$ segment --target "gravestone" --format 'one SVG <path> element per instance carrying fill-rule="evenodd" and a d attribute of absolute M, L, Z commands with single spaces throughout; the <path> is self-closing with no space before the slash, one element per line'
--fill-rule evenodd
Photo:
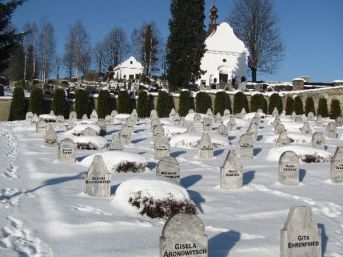
<path fill-rule="evenodd" d="M 156 175 L 174 179 L 178 181 L 180 180 L 180 168 L 179 163 L 176 158 L 175 158 L 168 156 L 163 158 L 158 162 L 158 164 L 156 170 Z"/>
<path fill-rule="evenodd" d="M 41 119 L 37 122 L 36 127 L 36 132 L 38 135 L 42 135 L 44 136 L 46 132 L 46 124 L 45 120 Z"/>
<path fill-rule="evenodd" d="M 188 114 L 194 114 L 195 113 L 193 109 L 189 109 Z"/>
<path fill-rule="evenodd" d="M 254 141 L 256 141 L 258 132 L 258 125 L 255 124 L 257 123 L 250 123 L 250 124 L 246 133 L 249 134 L 251 134 L 253 138 Z"/>
<path fill-rule="evenodd" d="M 235 120 L 235 118 L 236 117 L 232 116 L 229 121 L 228 124 L 228 130 L 231 131 L 236 130 L 237 126 L 237 124 Z"/>
<path fill-rule="evenodd" d="M 138 119 L 138 114 L 136 109 L 133 109 L 130 115 L 130 117 L 131 115 L 134 119 L 136 123 Z"/>
<path fill-rule="evenodd" d="M 169 114 L 169 118 L 172 119 L 173 119 L 173 118 L 176 113 L 175 109 L 173 108 L 172 108 Z"/>
<path fill-rule="evenodd" d="M 113 124 L 114 120 L 114 118 L 110 115 L 106 115 L 105 118 L 106 126 L 111 126 Z"/>
<path fill-rule="evenodd" d="M 194 116 L 194 123 L 200 123 L 202 121 L 202 117 L 200 113 L 195 113 Z"/>
<path fill-rule="evenodd" d="M 88 120 L 88 118 L 87 114 L 85 114 L 82 116 L 82 120 L 85 120 L 83 121 Z"/>
<path fill-rule="evenodd" d="M 71 111 L 69 114 L 69 120 L 74 119 L 72 120 L 77 120 L 77 113 L 75 111 Z"/>
<path fill-rule="evenodd" d="M 31 123 L 35 124 L 38 123 L 39 119 L 40 120 L 38 116 L 36 115 L 38 114 L 34 114 L 32 118 Z"/>
<path fill-rule="evenodd" d="M 30 123 L 32 122 L 32 120 L 33 116 L 34 116 L 32 112 L 27 112 L 25 118 L 26 121 Z"/>
<path fill-rule="evenodd" d="M 193 214 L 183 213 L 179 213 L 169 218 L 170 219 L 164 225 L 160 239 L 160 252 L 159 257 L 181 256 L 200 257 L 208 257 L 208 240 L 203 223 L 197 216 Z"/>
<path fill-rule="evenodd" d="M 156 110 L 154 109 L 153 110 L 152 109 L 150 113 L 150 117 L 151 121 L 153 119 L 158 119 L 158 114 Z"/>
<path fill-rule="evenodd" d="M 274 127 L 278 124 L 282 123 L 281 122 L 280 116 L 277 114 L 274 119 L 273 123 L 272 123 Z"/>
<path fill-rule="evenodd" d="M 288 217 L 283 228 L 281 230 L 280 257 L 322 257 L 322 240 L 321 231 L 318 227 L 314 220 L 311 208 L 306 206 L 299 206 L 295 207 L 292 207 L 289 212 Z"/>
<path fill-rule="evenodd" d="M 312 132 L 312 130 L 308 122 L 306 121 L 305 120 L 303 127 L 301 129 L 301 133 L 304 134 L 311 134 Z"/>
<path fill-rule="evenodd" d="M 223 115 L 225 117 L 229 117 L 231 114 L 229 109 L 225 109 Z"/>
<path fill-rule="evenodd" d="M 91 196 L 100 197 L 110 197 L 111 195 L 111 175 L 108 171 L 105 163 L 101 155 L 95 155 L 92 163 L 86 175 L 85 182 L 85 193 Z"/>
<path fill-rule="evenodd" d="M 72 119 L 69 119 L 68 122 L 67 126 L 67 130 L 70 130 L 74 128 L 77 124 L 76 125 L 76 120 Z"/>
<path fill-rule="evenodd" d="M 331 122 L 329 123 L 328 124 L 326 130 L 326 134 L 328 138 L 336 138 L 337 136 L 337 131 L 335 122 Z"/>
<path fill-rule="evenodd" d="M 239 161 L 235 151 L 229 151 L 227 155 L 223 165 L 220 169 L 220 187 L 223 189 L 235 189 L 242 188 L 243 184 L 243 168 Z"/>
<path fill-rule="evenodd" d="M 123 125 L 119 133 L 122 144 L 126 145 L 131 143 L 131 132 L 127 125 L 123 124 Z"/>
<path fill-rule="evenodd" d="M 164 136 L 157 136 L 154 142 L 154 158 L 158 160 L 160 160 L 165 157 L 169 157 L 170 155 L 170 144 L 168 138 L 167 138 Z"/>
<path fill-rule="evenodd" d="M 155 118 L 151 120 L 151 127 L 152 131 L 153 131 L 155 127 L 159 126 L 163 126 L 162 125 L 159 119 L 157 118 Z"/>
<path fill-rule="evenodd" d="M 208 132 L 212 131 L 212 125 L 213 127 L 212 120 L 212 119 L 208 117 L 205 117 L 203 123 L 203 130 L 204 132 Z"/>
<path fill-rule="evenodd" d="M 240 145 L 239 152 L 239 157 L 242 158 L 253 158 L 253 141 L 254 143 L 253 136 L 250 134 L 244 134 L 240 137 L 239 142 L 239 147 Z"/>
<path fill-rule="evenodd" d="M 287 130 L 285 128 L 284 124 L 280 123 L 276 125 L 275 130 L 276 133 L 279 134 L 282 132 L 287 132 Z"/>
<path fill-rule="evenodd" d="M 65 162 L 74 163 L 75 161 L 75 154 L 76 148 L 75 144 L 72 139 L 66 138 L 62 140 L 61 140 L 58 147 L 58 160 L 61 161 Z"/>
<path fill-rule="evenodd" d="M 206 114 L 207 116 L 212 117 L 213 115 L 211 108 L 208 108 Z"/>
<path fill-rule="evenodd" d="M 193 122 L 192 122 L 188 125 L 187 129 L 187 133 L 195 133 L 196 131 L 196 129 Z"/>
<path fill-rule="evenodd" d="M 323 127 L 323 123 L 322 116 L 320 115 L 318 115 L 316 121 L 316 126 L 321 127 Z"/>
<path fill-rule="evenodd" d="M 236 113 L 235 117 L 236 116 L 238 118 L 239 118 L 243 119 L 246 113 L 245 107 L 244 109 L 243 107 L 240 113 Z"/>
<path fill-rule="evenodd" d="M 93 110 L 90 116 L 90 119 L 93 120 L 97 121 L 98 119 L 98 115 L 96 111 L 97 110 Z"/>
<path fill-rule="evenodd" d="M 303 122 L 303 117 L 301 115 L 297 115 L 296 117 L 295 115 L 295 122 Z"/>
<path fill-rule="evenodd" d="M 336 149 L 334 156 L 331 159 L 331 181 L 335 183 L 342 183 L 343 181 L 343 147 L 339 146 Z"/>
<path fill-rule="evenodd" d="M 202 137 L 198 143 L 198 153 L 200 158 L 212 158 L 213 156 L 213 151 L 214 149 L 213 144 L 211 141 L 211 139 L 208 133 L 203 133 Z"/>
<path fill-rule="evenodd" d="M 222 124 L 220 126 L 219 124 L 218 130 L 219 134 L 225 136 L 227 136 L 229 134 L 228 131 L 228 127 L 226 125 Z"/>
<path fill-rule="evenodd" d="M 215 122 L 218 123 L 222 123 L 223 121 L 222 117 L 219 112 L 218 112 L 215 117 Z"/>
<path fill-rule="evenodd" d="M 274 107 L 273 111 L 272 112 L 272 117 L 277 117 L 275 116 L 279 115 L 279 113 L 277 107 Z"/>
<path fill-rule="evenodd" d="M 283 131 L 279 133 L 279 136 L 276 143 L 277 146 L 283 146 L 288 145 L 294 141 L 289 137 L 288 136 L 286 131 Z"/>
<path fill-rule="evenodd" d="M 307 120 L 309 121 L 313 121 L 315 117 L 314 113 L 313 112 L 309 112 L 307 115 Z"/>
<path fill-rule="evenodd" d="M 44 145 L 52 147 L 57 145 L 57 139 L 58 141 L 57 135 L 52 125 L 49 125 L 46 130 L 44 137 Z"/>
<path fill-rule="evenodd" d="M 155 127 L 154 126 L 153 133 L 153 134 L 155 137 L 160 136 L 165 136 L 165 132 L 164 128 L 160 125 Z"/>
<path fill-rule="evenodd" d="M 312 137 L 312 147 L 319 149 L 325 149 L 325 137 L 323 133 L 321 132 L 315 132 Z"/>
<path fill-rule="evenodd" d="M 278 180 L 281 184 L 286 185 L 298 185 L 299 183 L 299 165 L 300 167 L 298 155 L 292 151 L 286 151 L 280 156 L 279 163 L 279 176 Z"/>
<path fill-rule="evenodd" d="M 100 131 L 99 135 L 101 136 L 105 136 L 106 134 L 106 132 L 107 128 L 105 119 L 101 118 L 99 118 L 96 123 L 96 126 L 97 124 L 100 128 Z"/>
<path fill-rule="evenodd" d="M 257 125 L 255 126 L 259 127 L 261 120 L 261 119 L 257 114 L 257 117 L 255 113 L 255 116 L 251 119 L 251 123 Z"/>
<path fill-rule="evenodd" d="M 336 117 L 335 121 L 336 127 L 342 127 L 343 125 L 343 117 L 341 116 L 337 116 L 339 117 Z"/>
<path fill-rule="evenodd" d="M 296 112 L 294 110 L 291 115 L 292 119 L 295 120 L 297 116 Z"/>
<path fill-rule="evenodd" d="M 118 133 L 114 133 L 112 138 L 111 143 L 108 149 L 110 151 L 122 151 L 123 149 L 123 143 L 122 143 L 120 135 Z"/>
<path fill-rule="evenodd" d="M 49 114 L 51 116 L 55 116 L 54 111 L 52 109 Z"/>
<path fill-rule="evenodd" d="M 129 129 L 131 133 L 134 133 L 134 127 L 136 123 L 136 120 L 134 119 L 135 118 L 130 116 L 126 121 L 125 124 Z"/>
<path fill-rule="evenodd" d="M 81 133 L 81 136 L 97 136 L 97 131 L 90 127 L 85 128 Z"/>
<path fill-rule="evenodd" d="M 56 123 L 64 123 L 65 120 L 63 115 L 58 115 L 56 118 Z"/>
<path fill-rule="evenodd" d="M 177 113 L 175 113 L 175 114 L 172 119 L 174 119 L 172 120 L 176 123 L 179 123 L 181 120 L 181 118 L 179 114 Z"/>
<path fill-rule="evenodd" d="M 115 110 L 113 110 L 110 115 L 111 115 L 112 118 L 115 118 L 116 115 L 118 115 L 118 112 Z"/>

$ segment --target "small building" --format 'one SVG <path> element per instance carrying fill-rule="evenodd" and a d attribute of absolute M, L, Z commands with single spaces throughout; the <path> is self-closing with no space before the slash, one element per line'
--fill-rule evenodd
<path fill-rule="evenodd" d="M 142 74 L 144 69 L 141 63 L 137 61 L 134 57 L 131 56 L 131 57 L 126 60 L 118 65 L 113 69 L 114 74 L 113 77 L 114 79 L 123 80 L 134 82 L 140 78 Z"/>

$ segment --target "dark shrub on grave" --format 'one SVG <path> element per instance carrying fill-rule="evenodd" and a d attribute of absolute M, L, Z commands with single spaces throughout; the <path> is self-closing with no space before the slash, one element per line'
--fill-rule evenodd
<path fill-rule="evenodd" d="M 140 214 L 142 215 L 146 215 L 151 218 L 162 218 L 167 219 L 174 215 L 178 213 L 184 213 L 195 214 L 197 213 L 195 205 L 191 201 L 187 200 L 181 201 L 177 201 L 174 199 L 170 198 L 162 200 L 157 200 L 152 197 L 142 197 L 139 190 L 134 197 L 130 197 L 129 202 L 131 205 L 141 209 Z"/>
<path fill-rule="evenodd" d="M 309 112 L 313 112 L 315 115 L 315 110 L 314 101 L 312 97 L 308 97 L 306 98 L 305 107 L 305 113 L 307 116 Z"/>
<path fill-rule="evenodd" d="M 286 99 L 286 108 L 285 106 L 286 110 L 284 111 L 286 111 L 286 115 L 291 115 L 294 110 L 294 101 L 292 97 L 290 96 L 289 95 Z"/>
<path fill-rule="evenodd" d="M 302 100 L 300 96 L 296 96 L 294 100 L 294 110 L 297 115 L 301 115 L 305 113 L 304 112 L 303 104 Z"/>
<path fill-rule="evenodd" d="M 121 161 L 117 167 L 116 166 L 116 171 L 120 173 L 121 172 L 127 173 L 128 172 L 136 173 L 140 172 L 144 172 L 145 166 L 143 163 L 139 163 L 127 161 Z"/>
<path fill-rule="evenodd" d="M 29 101 L 29 111 L 38 115 L 43 114 L 44 112 L 44 103 L 43 90 L 37 86 L 34 86 L 31 91 L 31 93 Z"/>
<path fill-rule="evenodd" d="M 208 109 L 212 109 L 212 103 L 211 98 L 209 94 L 205 92 L 198 92 L 196 96 L 196 111 L 197 113 L 201 113 L 205 114 L 206 113 Z"/>
<path fill-rule="evenodd" d="M 191 95 L 190 91 L 186 90 L 182 90 L 180 93 L 179 104 L 179 109 L 178 111 L 179 115 L 183 117 L 187 115 L 189 110 L 191 109 Z"/>
<path fill-rule="evenodd" d="M 85 143 L 77 142 L 76 144 L 76 148 L 80 150 L 98 150 L 98 148 L 95 144 L 91 143 Z"/>
<path fill-rule="evenodd" d="M 334 99 L 331 101 L 330 110 L 330 117 L 331 119 L 335 119 L 340 116 L 341 116 L 341 112 L 340 101 L 338 99 Z"/>
<path fill-rule="evenodd" d="M 138 94 L 137 107 L 137 111 L 138 117 L 143 118 L 149 117 L 150 115 L 149 97 L 147 93 L 148 92 L 144 90 L 140 90 Z"/>
<path fill-rule="evenodd" d="M 4 96 L 4 89 L 3 85 L 0 85 L 0 96 Z"/>
<path fill-rule="evenodd" d="M 100 90 L 99 92 L 97 106 L 97 110 L 98 118 L 104 118 L 111 113 L 111 98 L 110 94 L 108 90 Z"/>
<path fill-rule="evenodd" d="M 11 121 L 17 120 L 21 120 L 25 119 L 26 111 L 27 113 L 26 105 L 26 101 L 24 91 L 22 87 L 20 86 L 15 87 L 15 88 L 13 92 L 13 96 L 11 104 L 9 119 Z"/>
<path fill-rule="evenodd" d="M 302 162 L 307 163 L 314 163 L 325 162 L 326 160 L 322 157 L 316 154 L 312 155 L 311 154 L 307 154 L 301 157 Z"/>
<path fill-rule="evenodd" d="M 251 112 L 255 112 L 259 109 L 262 109 L 264 113 L 267 113 L 267 102 L 263 95 L 261 94 L 253 94 L 255 95 L 251 96 L 250 103 L 250 110 Z"/>
<path fill-rule="evenodd" d="M 75 111 L 77 114 L 77 118 L 80 119 L 81 119 L 83 115 L 88 113 L 88 101 L 87 94 L 86 90 L 82 89 L 78 89 L 75 94 Z"/>
<path fill-rule="evenodd" d="M 279 94 L 275 93 L 271 95 L 269 99 L 269 106 L 268 110 L 269 114 L 272 114 L 273 111 L 275 107 L 276 107 L 280 115 L 282 113 L 283 109 L 283 107 L 282 100 Z"/>
<path fill-rule="evenodd" d="M 171 109 L 170 106 L 170 98 L 168 93 L 164 91 L 159 91 L 158 93 L 156 110 L 158 114 L 159 117 L 168 117 Z"/>
<path fill-rule="evenodd" d="M 319 100 L 317 112 L 319 116 L 320 114 L 323 117 L 328 117 L 329 115 L 328 110 L 327 99 L 325 98 L 320 98 Z"/>
<path fill-rule="evenodd" d="M 51 107 L 52 110 L 54 111 L 55 115 L 64 115 L 67 104 L 66 103 L 65 97 L 65 93 L 64 89 L 60 88 L 57 88 L 54 93 L 52 102 Z"/>
<path fill-rule="evenodd" d="M 231 112 L 231 104 L 229 96 L 226 92 L 220 91 L 215 94 L 214 112 L 214 114 L 217 114 L 219 112 L 222 116 L 224 113 L 225 109 L 229 109 Z"/>
<path fill-rule="evenodd" d="M 233 113 L 236 114 L 241 112 L 244 107 L 245 109 L 246 110 L 244 111 L 249 112 L 249 107 L 247 98 L 243 92 L 237 92 L 234 96 L 234 102 L 233 109 Z"/>
<path fill-rule="evenodd" d="M 118 113 L 130 113 L 130 100 L 128 92 L 126 90 L 122 90 L 118 92 L 118 94 L 117 109 Z"/>

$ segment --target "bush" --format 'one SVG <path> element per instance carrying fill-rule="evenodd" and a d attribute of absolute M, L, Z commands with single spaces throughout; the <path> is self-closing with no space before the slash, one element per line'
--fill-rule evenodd
<path fill-rule="evenodd" d="M 329 115 L 328 110 L 327 99 L 325 98 L 320 98 L 319 100 L 317 112 L 319 116 L 320 114 L 323 117 L 328 117 Z"/>
<path fill-rule="evenodd" d="M 301 115 L 305 113 L 304 112 L 303 104 L 302 100 L 300 96 L 296 96 L 294 100 L 294 108 L 293 108 L 295 112 L 297 115 Z"/>
<path fill-rule="evenodd" d="M 293 113 L 294 109 L 294 101 L 292 97 L 288 96 L 286 100 L 286 115 L 291 115 Z"/>
<path fill-rule="evenodd" d="M 302 162 L 307 163 L 315 163 L 324 162 L 328 160 L 324 160 L 326 159 L 316 154 L 313 155 L 309 154 L 305 154 L 305 155 L 301 157 Z"/>
<path fill-rule="evenodd" d="M 118 113 L 130 113 L 130 101 L 128 92 L 126 90 L 122 90 L 118 92 L 118 94 L 117 109 Z"/>
<path fill-rule="evenodd" d="M 231 104 L 229 96 L 226 92 L 220 91 L 221 92 L 217 92 L 215 96 L 214 110 L 214 114 L 216 114 L 219 112 L 222 116 L 224 113 L 225 109 L 229 109 L 231 113 Z"/>
<path fill-rule="evenodd" d="M 308 113 L 313 112 L 315 115 L 315 110 L 314 101 L 312 97 L 308 97 L 306 98 L 305 107 L 305 114 L 308 115 Z"/>
<path fill-rule="evenodd" d="M 25 119 L 26 111 L 27 113 L 26 105 L 26 101 L 24 91 L 22 87 L 15 87 L 11 104 L 9 119 L 11 121 L 17 120 L 21 120 Z"/>
<path fill-rule="evenodd" d="M 143 118 L 149 117 L 150 115 L 149 97 L 146 91 L 144 90 L 140 90 L 138 94 L 137 107 L 137 111 L 138 117 Z"/>
<path fill-rule="evenodd" d="M 250 108 L 251 112 L 257 112 L 258 109 L 262 109 L 264 113 L 267 113 L 267 102 L 263 95 L 261 94 L 256 94 L 252 96 L 251 97 L 250 104 Z"/>
<path fill-rule="evenodd" d="M 196 111 L 197 113 L 201 113 L 205 114 L 206 113 L 208 109 L 212 109 L 212 101 L 210 95 L 205 92 L 198 92 L 196 96 Z"/>
<path fill-rule="evenodd" d="M 241 112 L 244 107 L 245 109 L 248 114 L 249 110 L 249 107 L 247 98 L 243 92 L 237 92 L 234 96 L 234 100 L 233 113 L 236 114 Z"/>
<path fill-rule="evenodd" d="M 144 172 L 145 166 L 143 163 L 139 163 L 127 161 L 121 161 L 117 167 L 116 166 L 116 171 L 120 173 L 121 172 L 127 173 L 128 172 L 138 173 L 139 172 Z"/>
<path fill-rule="evenodd" d="M 31 91 L 31 93 L 29 101 L 29 111 L 38 115 L 43 114 L 44 112 L 44 101 L 43 90 L 40 88 L 36 86 L 34 86 Z"/>
<path fill-rule="evenodd" d="M 55 115 L 64 115 L 67 104 L 66 105 L 65 95 L 65 91 L 61 88 L 57 88 L 54 93 L 52 102 L 51 109 L 54 111 Z"/>
<path fill-rule="evenodd" d="M 179 115 L 183 117 L 187 115 L 189 110 L 191 109 L 191 96 L 190 91 L 186 90 L 184 90 L 180 92 L 179 105 L 179 109 L 178 111 Z"/>
<path fill-rule="evenodd" d="M 134 197 L 130 197 L 129 202 L 131 205 L 136 207 L 141 210 L 140 213 L 142 215 L 146 215 L 151 218 L 162 218 L 167 219 L 174 215 L 178 213 L 186 213 L 195 214 L 197 213 L 195 205 L 191 201 L 187 200 L 181 201 L 176 201 L 175 199 L 171 198 L 166 199 L 162 200 L 155 200 L 152 196 L 148 198 L 149 197 L 142 197 L 139 190 Z"/>
<path fill-rule="evenodd" d="M 163 91 L 159 91 L 157 99 L 157 103 L 156 110 L 157 112 L 159 117 L 168 117 L 171 110 L 170 106 L 170 100 L 169 95 L 167 92 Z"/>
<path fill-rule="evenodd" d="M 283 109 L 282 99 L 281 98 L 279 94 L 275 93 L 271 95 L 269 101 L 269 106 L 268 110 L 269 114 L 272 114 L 273 111 L 275 107 L 276 107 L 280 115 L 282 113 Z"/>
<path fill-rule="evenodd" d="M 341 116 L 341 112 L 340 101 L 336 99 L 334 99 L 331 101 L 330 110 L 330 117 L 331 119 L 335 119 L 340 116 Z"/>
<path fill-rule="evenodd" d="M 97 110 L 98 118 L 104 118 L 107 116 L 105 115 L 110 115 L 111 111 L 111 98 L 110 94 L 108 90 L 100 90 L 98 97 L 97 106 Z"/>
<path fill-rule="evenodd" d="M 78 89 L 75 94 L 75 111 L 77 114 L 77 118 L 80 119 L 81 119 L 83 115 L 88 113 L 88 99 L 86 90 L 82 89 Z"/>

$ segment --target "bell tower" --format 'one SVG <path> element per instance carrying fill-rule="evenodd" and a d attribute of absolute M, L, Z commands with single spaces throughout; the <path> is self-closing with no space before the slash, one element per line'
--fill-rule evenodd
<path fill-rule="evenodd" d="M 215 0 L 213 0 L 212 7 L 210 9 L 210 13 L 209 17 L 210 19 L 210 23 L 208 29 L 207 35 L 209 35 L 216 31 L 218 25 L 217 22 L 218 15 L 217 14 L 218 10 L 216 6 L 215 5 Z"/>

